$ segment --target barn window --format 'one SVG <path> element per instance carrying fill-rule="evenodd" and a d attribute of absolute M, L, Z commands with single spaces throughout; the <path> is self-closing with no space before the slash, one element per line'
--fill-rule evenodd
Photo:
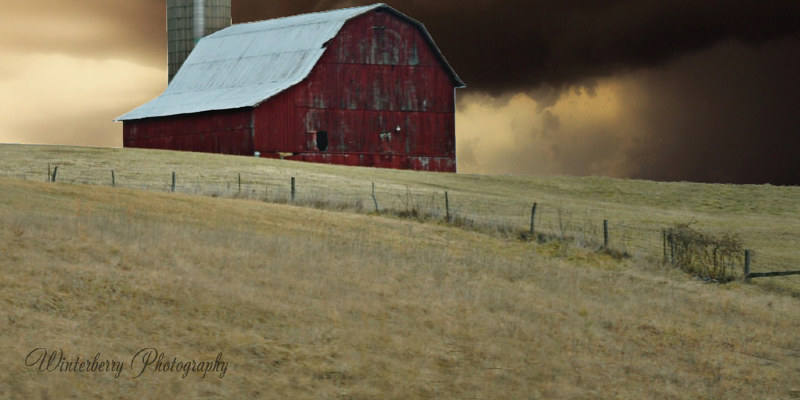
<path fill-rule="evenodd" d="M 317 149 L 320 151 L 326 151 L 326 150 L 328 146 L 328 139 L 327 132 L 325 131 L 318 131 L 316 134 L 316 141 Z"/>

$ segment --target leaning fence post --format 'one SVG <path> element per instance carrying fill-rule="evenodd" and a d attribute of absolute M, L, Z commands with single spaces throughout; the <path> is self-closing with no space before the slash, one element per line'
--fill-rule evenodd
<path fill-rule="evenodd" d="M 295 177 L 291 177 L 291 200 L 294 201 L 295 201 L 296 192 Z"/>
<path fill-rule="evenodd" d="M 51 178 L 51 182 L 56 182 L 57 173 L 58 169 L 58 166 L 56 165 L 53 170 Z"/>
<path fill-rule="evenodd" d="M 112 183 L 112 187 L 115 187 L 115 172 L 112 168 L 111 173 Z"/>
<path fill-rule="evenodd" d="M 175 192 L 176 182 L 176 174 L 173 170 L 172 175 L 172 177 L 171 192 Z"/>
<path fill-rule="evenodd" d="M 451 221 L 450 213 L 449 200 L 449 196 L 447 191 L 445 191 L 445 196 L 446 216 L 446 222 L 450 223 L 449 222 Z"/>
<path fill-rule="evenodd" d="M 533 236 L 535 232 L 535 216 L 537 208 L 537 203 L 534 203 L 531 210 L 530 227 L 530 228 L 529 232 L 531 236 Z"/>
<path fill-rule="evenodd" d="M 604 247 L 606 249 L 608 249 L 609 245 L 609 235 L 608 220 L 604 218 L 603 223 L 603 227 Z"/>
<path fill-rule="evenodd" d="M 747 249 L 745 251 L 744 273 L 744 278 L 745 282 L 749 282 L 750 278 L 751 256 L 751 251 Z"/>
<path fill-rule="evenodd" d="M 371 194 L 374 204 L 376 213 L 379 213 L 379 207 L 376 196 L 375 191 L 375 185 L 373 181 L 372 186 L 372 190 Z"/>

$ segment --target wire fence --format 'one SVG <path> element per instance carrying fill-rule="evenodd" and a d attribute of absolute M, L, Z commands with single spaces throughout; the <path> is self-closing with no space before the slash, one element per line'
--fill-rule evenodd
<path fill-rule="evenodd" d="M 268 176 L 252 174 L 229 174 L 196 170 L 183 174 L 167 172 L 155 179 L 152 174 L 141 174 L 134 171 L 119 171 L 100 168 L 75 168 L 48 165 L 47 174 L 31 170 L 27 173 L 17 173 L 11 177 L 21 179 L 32 179 L 71 184 L 100 185 L 163 192 L 174 192 L 215 197 L 242 198 L 274 203 L 291 203 L 303 206 L 367 213 L 377 213 L 424 220 L 441 221 L 468 229 L 497 232 L 529 240 L 558 241 L 585 247 L 612 251 L 619 255 L 668 261 L 665 227 L 655 222 L 648 224 L 603 220 L 603 209 L 571 209 L 556 205 L 527 203 L 522 201 L 481 194 L 453 192 L 432 188 L 415 188 L 395 183 L 373 183 L 356 180 L 350 181 L 318 174 L 297 177 L 296 171 L 272 171 Z M 780 256 L 760 252 L 751 250 L 750 271 L 787 271 L 800 268 L 800 255 Z M 799 276 L 784 280 L 790 283 L 800 282 Z M 744 273 L 745 258 L 743 253 L 741 273 Z"/>

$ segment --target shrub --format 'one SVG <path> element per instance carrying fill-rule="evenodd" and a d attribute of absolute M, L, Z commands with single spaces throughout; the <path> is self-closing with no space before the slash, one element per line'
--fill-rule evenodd
<path fill-rule="evenodd" d="M 666 239 L 671 262 L 686 271 L 703 278 L 721 282 L 727 282 L 735 279 L 737 270 L 741 265 L 741 259 L 744 251 L 740 239 L 737 235 L 727 234 L 717 237 L 699 231 L 692 228 L 690 222 L 676 225 L 666 231 Z"/>

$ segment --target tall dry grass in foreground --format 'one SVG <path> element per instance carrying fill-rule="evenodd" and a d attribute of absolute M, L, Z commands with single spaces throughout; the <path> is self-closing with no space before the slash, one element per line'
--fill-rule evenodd
<path fill-rule="evenodd" d="M 800 301 L 736 283 L 723 286 L 703 284 L 673 270 L 581 251 L 493 237 L 439 225 L 262 203 L 95 187 L 0 180 L 0 335 L 4 362 L 0 372 L 0 398 L 332 398 L 351 399 L 462 398 L 781 399 L 800 389 Z M 150 372 L 135 380 L 128 369 L 116 380 L 111 374 L 41 373 L 24 365 L 25 356 L 35 347 L 62 348 L 68 356 L 92 357 L 98 351 L 103 358 L 128 361 L 140 348 L 155 347 L 179 359 L 212 359 L 221 351 L 230 364 L 225 378 Z"/>

